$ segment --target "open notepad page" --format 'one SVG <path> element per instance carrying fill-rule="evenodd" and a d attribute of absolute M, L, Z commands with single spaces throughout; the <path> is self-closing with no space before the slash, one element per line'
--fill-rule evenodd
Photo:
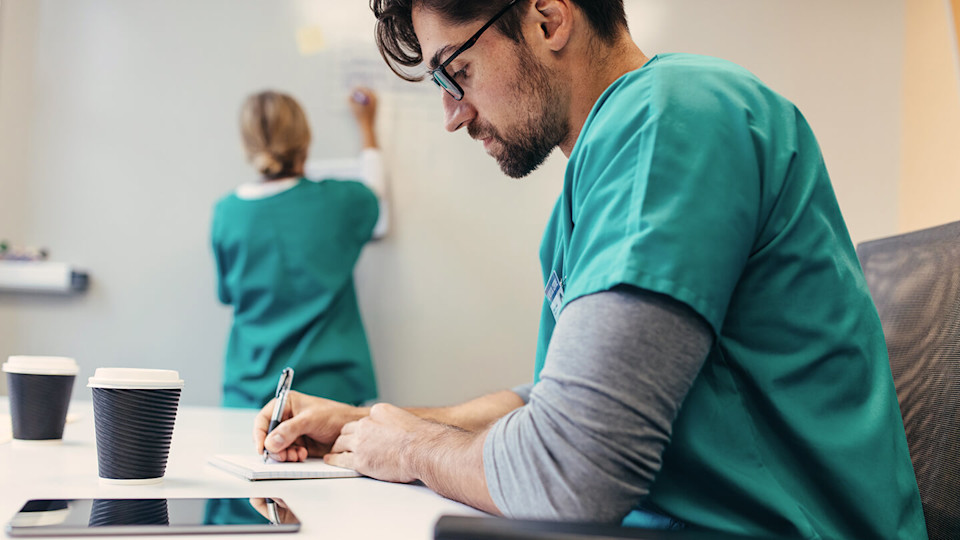
<path fill-rule="evenodd" d="M 303 462 L 279 462 L 269 459 L 264 463 L 262 457 L 254 454 L 220 454 L 210 458 L 209 463 L 216 467 L 250 480 L 307 479 L 357 477 L 361 475 L 355 471 L 326 464 L 322 459 L 310 458 Z"/>

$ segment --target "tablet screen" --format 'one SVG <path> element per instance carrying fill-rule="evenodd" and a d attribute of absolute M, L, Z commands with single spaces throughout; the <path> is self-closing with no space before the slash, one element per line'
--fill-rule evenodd
<path fill-rule="evenodd" d="M 27 536 L 167 534 L 241 533 L 293 532 L 299 529 L 300 522 L 281 498 L 171 498 L 167 499 L 64 499 L 28 501 L 6 526 L 9 536 Z"/>

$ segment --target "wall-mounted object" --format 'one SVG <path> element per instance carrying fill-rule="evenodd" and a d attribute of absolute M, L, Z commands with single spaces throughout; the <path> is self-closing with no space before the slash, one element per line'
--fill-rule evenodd
<path fill-rule="evenodd" d="M 10 261 L 0 260 L 0 291 L 52 293 L 68 294 L 86 290 L 89 282 L 89 277 L 87 273 L 79 270 L 66 263 L 42 261 Z"/>
<path fill-rule="evenodd" d="M 24 247 L 13 245 L 5 240 L 0 240 L 0 260 L 40 261 L 47 260 L 49 253 L 46 248 L 28 247 Z"/>

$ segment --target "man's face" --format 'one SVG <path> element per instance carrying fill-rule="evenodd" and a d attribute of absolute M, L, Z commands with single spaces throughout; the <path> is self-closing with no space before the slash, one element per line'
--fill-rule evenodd
<path fill-rule="evenodd" d="M 473 46 L 455 58 L 446 68 L 447 73 L 454 78 L 464 91 L 463 99 L 458 102 L 442 90 L 446 129 L 452 132 L 465 127 L 472 138 L 482 141 L 486 151 L 497 160 L 504 173 L 515 178 L 523 177 L 538 167 L 569 132 L 567 124 L 567 101 L 557 79 L 530 50 L 527 45 L 510 40 L 494 28 L 489 28 Z M 437 15 L 416 7 L 412 13 L 414 28 L 420 42 L 423 56 L 433 66 L 448 59 L 486 20 L 454 27 Z M 511 9 L 525 9 L 523 3 Z"/>

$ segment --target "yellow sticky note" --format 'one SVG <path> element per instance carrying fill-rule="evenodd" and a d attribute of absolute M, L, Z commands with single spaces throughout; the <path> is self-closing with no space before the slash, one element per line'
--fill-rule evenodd
<path fill-rule="evenodd" d="M 296 38 L 299 51 L 301 55 L 305 56 L 318 53 L 324 50 L 326 46 L 322 30 L 319 26 L 301 27 L 297 32 Z"/>

